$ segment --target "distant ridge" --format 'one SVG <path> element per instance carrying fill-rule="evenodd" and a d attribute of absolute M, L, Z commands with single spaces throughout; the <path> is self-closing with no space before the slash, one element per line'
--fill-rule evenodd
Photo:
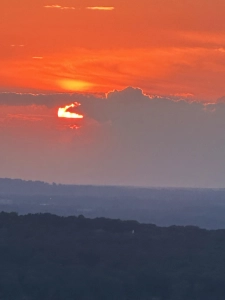
<path fill-rule="evenodd" d="M 225 189 L 169 188 L 144 188 L 138 187 L 104 186 L 52 184 L 39 181 L 27 181 L 19 179 L 0 178 L 0 211 L 12 212 L 16 212 L 20 214 L 48 212 L 63 216 L 76 215 L 82 214 L 87 217 L 91 218 L 100 217 L 119 218 L 125 220 L 133 219 L 145 223 L 153 223 L 164 226 L 173 225 L 196 225 L 200 227 L 212 229 L 225 228 Z"/>
<path fill-rule="evenodd" d="M 8 194 L 35 195 L 33 194 L 42 195 L 76 195 L 85 193 L 86 194 L 95 194 L 97 189 L 98 191 L 102 190 L 103 192 L 106 188 L 108 190 L 111 189 L 117 189 L 121 190 L 124 187 L 103 186 L 81 185 L 58 184 L 54 183 L 50 184 L 43 181 L 37 181 L 17 179 L 5 178 L 0 178 L 0 194 Z"/>
<path fill-rule="evenodd" d="M 0 194 L 6 194 L 29 195 L 77 195 L 75 196 L 81 195 L 102 196 L 106 194 L 115 195 L 122 192 L 122 194 L 133 195 L 134 191 L 138 192 L 138 193 L 155 190 L 178 191 L 182 190 L 187 192 L 190 191 L 194 191 L 198 192 L 205 191 L 225 191 L 225 189 L 206 188 L 202 188 L 166 187 L 147 187 L 129 186 L 125 186 L 91 185 L 63 184 L 49 183 L 42 181 L 37 181 L 17 179 L 5 178 L 0 178 Z"/>

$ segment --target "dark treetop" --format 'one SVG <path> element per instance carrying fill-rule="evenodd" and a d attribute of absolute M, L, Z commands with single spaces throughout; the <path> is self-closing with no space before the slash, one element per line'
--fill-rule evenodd
<path fill-rule="evenodd" d="M 150 224 L 140 224 L 135 221 L 123 221 L 100 218 L 94 219 L 87 219 L 82 216 L 76 217 L 61 217 L 49 214 L 40 214 L 19 216 L 15 213 L 5 213 L 1 212 L 0 220 L 0 299 L 25 300 L 31 299 L 40 300 L 104 299 L 126 300 L 135 299 L 194 300 L 206 300 L 219 299 L 224 300 L 225 290 L 225 230 L 209 231 L 190 226 L 184 227 L 173 226 L 166 228 L 160 227 Z"/>

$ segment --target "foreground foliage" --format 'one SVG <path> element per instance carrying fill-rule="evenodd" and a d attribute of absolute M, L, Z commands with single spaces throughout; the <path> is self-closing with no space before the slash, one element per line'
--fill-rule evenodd
<path fill-rule="evenodd" d="M 176 300 L 224 300 L 225 290 L 225 230 L 209 231 L 190 226 L 161 228 L 154 225 L 140 224 L 135 221 L 124 221 L 99 218 L 93 220 L 82 217 L 61 217 L 49 214 L 42 214 L 19 216 L 15 213 L 2 213 L 0 215 L 0 299 L 27 300 L 31 299 L 56 300 L 69 300 L 76 299 L 83 300 L 102 299 L 129 300 L 133 299 Z"/>

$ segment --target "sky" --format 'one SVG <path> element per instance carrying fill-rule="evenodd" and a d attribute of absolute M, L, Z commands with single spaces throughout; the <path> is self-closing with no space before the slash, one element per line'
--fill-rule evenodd
<path fill-rule="evenodd" d="M 138 1 L 100 0 L 48 0 L 2 0 L 0 6 L 0 135 L 1 140 L 0 155 L 0 177 L 18 178 L 61 183 L 80 184 L 183 187 L 224 187 L 225 169 L 225 84 L 225 4 L 224 0 L 142 0 Z"/>

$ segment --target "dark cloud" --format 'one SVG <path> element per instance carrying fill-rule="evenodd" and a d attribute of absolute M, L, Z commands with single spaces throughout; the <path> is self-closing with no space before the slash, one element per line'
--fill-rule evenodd
<path fill-rule="evenodd" d="M 65 105 L 71 102 L 72 104 L 72 102 L 84 99 L 95 99 L 95 97 L 90 95 L 74 94 L 36 94 L 16 93 L 0 93 L 0 105 L 13 106 L 27 106 L 32 105 L 45 106 L 49 108 L 52 108 L 57 107 L 61 105 Z"/>
<path fill-rule="evenodd" d="M 151 98 L 143 94 L 140 89 L 128 88 L 122 91 L 115 91 L 110 93 L 105 97 L 77 94 L 33 95 L 11 94 L 0 94 L 0 105 L 42 105 L 51 108 L 78 101 L 81 105 L 78 109 L 85 115 L 84 123 L 79 130 L 57 131 L 51 124 L 51 133 L 47 136 L 47 130 L 38 132 L 41 121 L 34 125 L 37 144 L 34 148 L 31 143 L 28 154 L 24 148 L 24 143 L 29 144 L 30 138 L 22 139 L 17 135 L 11 144 L 14 145 L 14 140 L 18 139 L 17 149 L 21 149 L 20 166 L 17 159 L 18 168 L 17 176 L 29 179 L 29 174 L 33 174 L 33 170 L 37 169 L 35 177 L 30 178 L 73 183 L 108 184 L 142 185 L 151 186 L 169 186 L 224 187 L 225 169 L 225 103 L 206 105 L 195 102 L 180 101 L 156 97 Z M 1 157 L 14 153 L 13 148 L 8 147 L 10 135 L 6 133 L 4 141 L 4 152 Z M 15 161 L 12 160 L 11 173 L 9 163 L 5 170 L 8 177 L 13 177 Z M 40 157 L 42 164 L 36 166 L 36 161 L 33 157 Z M 5 176 L 2 167 L 0 176 Z M 29 128 L 31 137 L 33 135 L 32 128 Z M 65 125 L 74 125 L 67 122 Z M 27 171 L 23 174 L 24 167 Z M 52 138 L 56 138 L 53 143 Z M 43 151 L 41 147 L 46 147 Z M 31 158 L 27 162 L 27 157 Z M 56 167 L 58 171 L 54 171 Z"/>

